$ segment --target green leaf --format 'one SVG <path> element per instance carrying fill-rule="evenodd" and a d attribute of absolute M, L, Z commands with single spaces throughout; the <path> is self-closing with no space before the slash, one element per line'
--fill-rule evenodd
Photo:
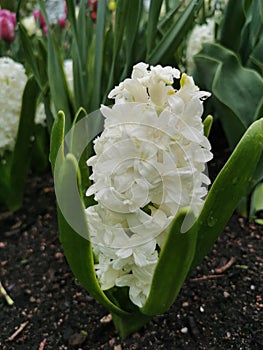
<path fill-rule="evenodd" d="M 203 1 L 198 0 L 196 1 L 190 1 L 184 10 L 183 10 L 175 24 L 167 30 L 158 44 L 156 44 L 154 48 L 148 57 L 148 61 L 153 65 L 159 63 L 172 48 L 175 51 L 184 38 L 186 34 L 191 27 L 196 13 L 201 8 Z"/>
<path fill-rule="evenodd" d="M 204 130 L 204 135 L 207 137 L 209 137 L 210 132 L 212 125 L 213 121 L 213 117 L 210 115 L 208 115 L 203 122 Z"/>
<path fill-rule="evenodd" d="M 132 0 L 134 1 L 129 1 L 128 6 L 128 11 L 129 15 L 126 20 L 126 25 L 124 30 L 125 32 L 125 67 L 121 79 L 122 80 L 126 78 L 131 68 L 133 62 L 134 56 L 133 51 L 137 33 L 138 33 L 140 20 L 141 10 L 143 9 L 141 9 L 143 5 L 141 0 Z"/>
<path fill-rule="evenodd" d="M 249 216 L 250 220 L 256 219 L 255 220 L 256 222 L 257 213 L 262 212 L 263 212 L 263 184 L 262 182 L 258 184 L 254 190 L 251 196 L 250 211 Z"/>
<path fill-rule="evenodd" d="M 103 55 L 103 51 L 105 24 L 106 7 L 107 5 L 104 0 L 98 2 L 95 37 L 95 42 L 94 65 L 94 71 L 95 69 L 94 82 L 93 97 L 91 101 L 91 109 L 92 111 L 99 108 L 101 100 L 101 85 L 102 75 Z"/>
<path fill-rule="evenodd" d="M 195 56 L 196 70 L 198 83 L 208 90 L 212 91 L 215 110 L 221 121 L 229 143 L 230 147 L 233 148 L 239 140 L 247 128 L 253 121 L 259 117 L 263 107 L 262 90 L 263 92 L 263 80 L 257 72 L 253 70 L 245 68 L 241 65 L 236 55 L 231 51 L 218 44 L 205 44 L 201 52 Z"/>
<path fill-rule="evenodd" d="M 183 224 L 186 220 L 190 220 L 188 216 L 189 214 L 187 210 L 182 210 L 175 218 L 170 229 L 164 246 L 161 250 L 160 256 L 156 267 L 154 273 L 150 292 L 144 306 L 139 310 L 144 314 L 152 316 L 165 312 L 174 302 L 182 286 L 189 271 L 193 257 L 194 257 L 196 241 L 196 230 L 191 230 L 190 232 L 182 233 Z"/>
<path fill-rule="evenodd" d="M 51 134 L 50 147 L 49 159 L 51 163 L 53 175 L 54 175 L 54 171 L 57 158 L 58 158 L 59 165 L 60 164 L 61 164 L 64 158 L 64 149 L 65 127 L 65 117 L 64 112 L 60 111 L 54 121 L 52 130 Z"/>
<path fill-rule="evenodd" d="M 213 84 L 212 89 L 213 92 L 219 101 L 229 107 L 247 127 L 255 120 L 259 117 L 258 112 L 262 105 L 263 79 L 256 71 L 242 67 L 239 62 L 236 56 L 229 51 L 225 56 L 224 62 L 219 67 L 216 73 Z"/>
<path fill-rule="evenodd" d="M 71 109 L 67 84 L 63 67 L 63 63 L 59 47 L 53 34 L 49 29 L 48 36 L 48 76 L 52 101 L 53 101 L 57 112 L 60 110 L 63 110 L 65 114 L 65 126 L 66 130 L 69 130 L 72 122 L 71 117 Z"/>
<path fill-rule="evenodd" d="M 31 40 L 30 39 L 25 28 L 24 27 L 21 23 L 18 23 L 18 26 L 21 43 L 26 61 L 27 62 L 28 62 L 33 73 L 40 87 L 43 88 L 43 84 L 41 80 L 40 74 L 34 53 Z"/>
<path fill-rule="evenodd" d="M 130 0 L 117 0 L 116 5 L 115 21 L 114 25 L 113 48 L 113 54 L 110 73 L 108 79 L 108 83 L 106 93 L 107 94 L 113 86 L 115 84 L 116 72 L 119 68 L 120 71 L 120 60 L 119 60 L 121 48 L 123 43 L 123 36 L 127 17 L 129 14 L 128 12 Z M 107 98 L 104 96 L 104 100 Z M 120 74 L 117 75 L 120 76 Z"/>
<path fill-rule="evenodd" d="M 37 172 L 41 172 L 47 169 L 49 162 L 48 157 L 49 159 L 49 138 L 47 130 L 48 129 L 44 126 L 38 124 L 34 126 L 34 141 L 32 145 L 32 149 L 31 162 L 33 169 L 37 169 Z"/>
<path fill-rule="evenodd" d="M 249 58 L 248 64 L 251 68 L 257 69 L 258 73 L 262 76 L 263 72 L 263 35 L 257 44 L 254 48 Z M 252 64 L 252 67 L 251 66 Z"/>
<path fill-rule="evenodd" d="M 204 257 L 211 249 L 219 234 L 221 233 L 232 213 L 241 199 L 246 193 L 250 185 L 254 172 L 263 150 L 263 117 L 250 126 L 236 147 L 234 151 L 225 165 L 218 175 L 211 188 L 206 199 L 202 210 L 196 222 L 190 230 L 197 230 L 198 234 L 196 248 L 195 256 L 192 264 L 192 268 L 199 264 Z"/>
<path fill-rule="evenodd" d="M 77 162 L 75 158 L 72 154 L 68 154 L 65 159 L 59 167 L 55 167 L 54 177 L 58 209 L 58 217 L 60 237 L 61 243 L 63 247 L 65 255 L 73 273 L 83 287 L 99 302 L 111 312 L 121 316 L 129 314 L 111 302 L 102 291 L 96 277 L 93 258 L 93 253 L 88 231 L 83 203 L 79 190 L 80 184 L 80 175 Z"/>
<path fill-rule="evenodd" d="M 235 1 L 237 0 L 229 0 L 227 4 L 225 9 L 225 13 L 223 18 L 220 39 L 220 43 L 224 46 L 236 52 L 237 53 L 239 49 L 241 40 L 241 36 L 240 34 L 246 19 L 243 7 L 243 0 Z"/>
<path fill-rule="evenodd" d="M 154 46 L 154 43 L 156 39 L 157 31 L 157 26 L 163 1 L 164 0 L 151 0 L 150 4 L 149 11 L 147 26 L 146 38 L 147 56 L 148 57 Z"/>
<path fill-rule="evenodd" d="M 32 144 L 31 139 L 33 135 L 34 125 L 34 120 L 37 100 L 39 93 L 38 85 L 34 77 L 30 77 L 28 80 L 23 93 L 19 125 L 15 146 L 12 154 L 10 168 L 9 180 L 5 189 L 1 190 L 5 196 L 5 202 L 10 210 L 15 210 L 21 207 L 23 198 L 24 189 L 30 161 Z M 4 194 L 6 190 L 7 194 Z"/>

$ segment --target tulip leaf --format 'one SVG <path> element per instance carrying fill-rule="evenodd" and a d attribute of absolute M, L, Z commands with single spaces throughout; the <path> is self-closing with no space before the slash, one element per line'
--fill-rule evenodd
<path fill-rule="evenodd" d="M 183 210 L 178 213 L 173 222 L 169 231 L 168 236 L 162 249 L 154 273 L 150 293 L 144 305 L 140 310 L 143 314 L 151 316 L 163 313 L 173 304 L 182 286 L 189 271 L 190 266 L 195 253 L 196 237 L 196 231 L 192 230 L 186 233 L 182 233 L 183 224 L 190 214 L 187 210 Z"/>
<path fill-rule="evenodd" d="M 235 1 L 237 0 L 229 0 L 226 6 L 222 24 L 221 35 L 220 41 L 222 45 L 236 52 L 238 52 L 241 42 L 241 38 L 240 33 L 246 20 L 244 8 L 243 0 Z"/>
<path fill-rule="evenodd" d="M 246 193 L 249 188 L 250 184 L 253 179 L 254 172 L 263 150 L 263 117 L 250 126 L 238 144 L 227 162 L 216 178 L 210 190 L 198 219 L 190 230 L 196 230 L 198 235 L 197 240 L 195 256 L 192 265 L 192 269 L 201 262 L 204 257 L 211 249 L 218 236 L 222 231 L 237 205 L 241 199 Z"/>
<path fill-rule="evenodd" d="M 216 115 L 220 118 L 230 146 L 233 149 L 249 125 L 258 118 L 263 107 L 263 99 L 262 95 L 263 87 L 263 78 L 254 70 L 242 67 L 236 55 L 231 51 L 218 44 L 205 44 L 201 52 L 195 56 L 197 80 L 204 88 L 212 92 L 212 102 L 216 110 Z"/>

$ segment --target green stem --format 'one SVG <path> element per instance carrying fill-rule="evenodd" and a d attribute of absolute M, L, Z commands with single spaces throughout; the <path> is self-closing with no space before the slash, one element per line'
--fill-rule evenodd
<path fill-rule="evenodd" d="M 137 311 L 138 312 L 135 312 L 129 316 L 125 316 L 121 317 L 118 315 L 111 313 L 113 322 L 115 327 L 119 334 L 121 338 L 125 338 L 132 333 L 137 331 L 145 325 L 151 318 L 151 316 L 147 316 Z"/>

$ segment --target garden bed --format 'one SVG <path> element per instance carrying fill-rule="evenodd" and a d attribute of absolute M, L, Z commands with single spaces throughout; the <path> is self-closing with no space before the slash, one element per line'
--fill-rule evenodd
<path fill-rule="evenodd" d="M 262 227 L 248 222 L 237 215 L 233 215 L 209 255 L 189 278 L 183 287 L 178 298 L 169 311 L 162 315 L 154 317 L 149 324 L 125 340 L 121 340 L 115 332 L 112 322 L 106 317 L 107 311 L 91 297 L 77 284 L 64 258 L 58 237 L 55 197 L 52 178 L 49 171 L 41 175 L 30 174 L 23 207 L 15 213 L 6 212 L 3 208 L 0 212 L 0 274 L 2 283 L 14 301 L 13 307 L 8 305 L 4 297 L 0 297 L 0 349 L 42 350 L 55 349 L 119 349 L 190 349 L 217 350 L 234 349 L 255 350 L 263 348 L 262 322 L 262 281 L 261 277 L 263 261 L 262 256 Z M 215 151 L 215 159 L 210 166 L 210 172 L 213 176 L 223 164 L 228 153 L 223 142 L 218 142 Z"/>

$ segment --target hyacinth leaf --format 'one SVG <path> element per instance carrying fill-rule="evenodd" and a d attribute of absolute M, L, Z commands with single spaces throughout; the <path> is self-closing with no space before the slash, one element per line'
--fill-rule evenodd
<path fill-rule="evenodd" d="M 125 317 L 121 317 L 118 315 L 114 313 L 112 313 L 112 319 L 115 327 L 118 332 L 118 333 L 122 339 L 126 338 L 129 335 L 137 331 L 147 323 L 151 318 L 151 316 L 148 316 L 143 314 L 138 311 L 134 312 L 130 315 L 126 315 Z"/>
<path fill-rule="evenodd" d="M 164 0 L 151 0 L 150 4 L 149 11 L 147 26 L 146 38 L 147 56 L 148 57 L 153 48 L 155 40 L 156 40 L 157 28 L 158 21 L 163 1 Z"/>
<path fill-rule="evenodd" d="M 103 61 L 103 46 L 104 44 L 103 39 L 105 27 L 105 23 L 106 7 L 107 6 L 106 1 L 99 1 L 98 4 L 97 13 L 95 42 L 94 65 L 95 72 L 94 81 L 93 97 L 91 101 L 91 110 L 94 110 L 100 107 L 99 106 L 101 101 L 101 85 Z"/>
<path fill-rule="evenodd" d="M 251 181 L 253 181 L 253 175 L 263 150 L 263 117 L 250 126 L 238 144 L 227 162 L 216 178 L 210 190 L 198 219 L 190 230 L 197 230 L 198 233 L 195 256 L 192 265 L 192 269 L 201 262 L 204 257 L 211 249 L 218 236 L 222 231 L 237 205 L 250 186 Z"/>
<path fill-rule="evenodd" d="M 86 89 L 88 77 L 87 70 L 87 60 L 88 52 L 87 48 L 90 44 L 90 36 L 88 33 L 93 31 L 91 24 L 88 28 L 89 20 L 90 20 L 86 13 L 86 2 L 83 0 L 80 3 L 78 16 L 76 21 L 75 7 L 70 5 L 69 10 L 74 12 L 70 14 L 69 19 L 73 29 L 72 56 L 73 63 L 74 85 L 74 95 L 75 111 L 80 105 L 87 109 L 87 93 Z"/>
<path fill-rule="evenodd" d="M 47 169 L 48 163 L 49 162 L 48 157 L 49 151 L 48 153 L 49 138 L 47 130 L 48 129 L 44 126 L 38 124 L 34 126 L 34 140 L 32 146 L 32 151 L 31 162 L 33 169 L 35 169 L 39 172 L 41 172 Z"/>
<path fill-rule="evenodd" d="M 213 121 L 213 119 L 212 115 L 208 115 L 203 122 L 204 130 L 204 135 L 208 138 L 210 133 Z"/>
<path fill-rule="evenodd" d="M 197 13 L 203 4 L 203 0 L 198 0 L 196 1 L 190 1 L 183 11 L 181 12 L 176 21 L 174 25 L 170 26 L 163 36 L 159 43 L 154 46 L 154 48 L 149 55 L 148 58 L 149 63 L 154 65 L 162 61 L 170 50 L 173 48 L 177 48 L 183 39 L 184 39 L 187 32 L 191 27 L 196 13 Z"/>
<path fill-rule="evenodd" d="M 81 123 L 81 127 L 82 131 L 81 133 L 77 132 L 75 127 L 78 122 L 84 118 L 87 117 L 87 113 L 84 108 L 80 108 L 76 114 L 72 126 L 70 134 L 71 134 L 70 147 L 70 152 L 77 158 L 81 175 L 82 175 L 81 188 L 82 195 L 85 207 L 96 204 L 92 196 L 85 196 L 87 189 L 91 186 L 91 181 L 89 178 L 90 174 L 86 162 L 90 157 L 92 153 L 92 143 L 89 143 L 83 150 L 83 144 L 86 145 L 89 133 L 88 127 L 88 123 Z"/>
<path fill-rule="evenodd" d="M 68 89 L 64 72 L 63 67 L 62 59 L 60 55 L 59 49 L 53 35 L 49 30 L 48 39 L 48 74 L 51 94 L 57 111 L 62 110 L 64 111 L 66 119 L 65 120 L 65 126 L 66 130 L 69 130 L 71 125 L 71 110 L 69 100 L 69 96 Z"/>
<path fill-rule="evenodd" d="M 182 4 L 180 1 L 178 1 L 169 9 L 168 9 L 167 13 L 159 20 L 158 25 L 158 29 L 164 36 L 165 30 L 165 28 L 167 28 L 171 25 L 172 25 L 174 19 L 174 15 L 177 13 L 180 8 Z"/>
<path fill-rule="evenodd" d="M 263 184 L 261 181 L 255 188 L 251 196 L 251 201 L 249 217 L 250 217 L 250 220 L 254 220 L 257 223 L 263 225 L 263 219 L 261 218 L 257 218 L 257 214 L 263 212 Z"/>
<path fill-rule="evenodd" d="M 142 2 L 141 0 L 136 0 L 132 1 L 129 1 L 128 6 L 128 10 L 129 16 L 127 16 L 125 29 L 125 65 L 124 70 L 122 76 L 120 80 L 122 80 L 126 78 L 130 69 L 131 69 L 132 63 L 132 57 L 133 57 L 132 53 L 134 46 L 139 27 L 140 18 Z"/>
<path fill-rule="evenodd" d="M 21 43 L 26 60 L 29 64 L 33 74 L 34 74 L 36 80 L 41 88 L 43 88 L 43 84 L 42 84 L 39 70 L 37 64 L 33 49 L 32 44 L 26 30 L 22 24 L 18 22 L 18 26 Z"/>
<path fill-rule="evenodd" d="M 38 85 L 34 77 L 30 77 L 28 80 L 23 93 L 19 125 L 16 140 L 15 147 L 12 153 L 11 157 L 6 165 L 8 167 L 8 171 L 3 173 L 7 174 L 5 184 L 1 189 L 1 201 L 6 204 L 9 209 L 13 211 L 19 209 L 22 205 L 24 189 L 30 161 L 32 148 L 32 143 L 31 139 L 32 135 L 32 130 L 34 130 L 34 122 L 37 100 L 39 93 Z"/>
<path fill-rule="evenodd" d="M 43 0 L 39 0 L 40 7 L 43 14 L 46 22 L 48 26 L 48 40 L 47 53 L 48 51 L 47 60 L 47 69 L 49 85 L 51 94 L 55 107 L 56 111 L 63 110 L 65 114 L 65 128 L 67 132 L 70 129 L 72 120 L 71 119 L 72 109 L 69 92 L 63 67 L 63 62 L 59 46 L 52 31 L 52 28 L 49 22 L 45 7 Z"/>
<path fill-rule="evenodd" d="M 149 295 L 144 306 L 140 309 L 142 313 L 151 316 L 163 313 L 173 304 L 187 276 L 195 253 L 196 239 L 196 230 L 191 230 L 186 233 L 182 233 L 183 224 L 186 220 L 190 220 L 189 216 L 191 215 L 187 210 L 183 210 L 178 213 L 173 222 L 170 229 L 164 246 L 161 250 L 157 265 L 155 269 Z"/>
<path fill-rule="evenodd" d="M 102 291 L 96 278 L 91 244 L 89 237 L 81 192 L 80 190 L 81 186 L 80 174 L 77 162 L 74 156 L 70 153 L 65 156 L 64 151 L 65 115 L 61 111 L 55 120 L 52 131 L 51 138 L 51 147 L 50 156 L 55 184 L 57 203 L 60 238 L 64 251 L 65 255 L 73 273 L 83 287 L 98 301 L 110 311 L 120 316 L 129 315 L 129 313 L 123 310 L 111 302 Z M 73 222 L 69 223 L 65 218 L 71 218 Z"/>
<path fill-rule="evenodd" d="M 60 111 L 54 121 L 50 138 L 50 148 L 49 159 L 51 164 L 53 175 L 54 173 L 55 165 L 57 160 L 58 161 L 60 165 L 61 164 L 64 158 L 64 149 L 65 127 L 65 115 L 63 111 Z"/>
<path fill-rule="evenodd" d="M 116 69 L 119 68 L 119 64 L 117 59 L 120 51 L 121 46 L 123 42 L 123 36 L 126 23 L 127 16 L 129 16 L 128 10 L 130 1 L 128 0 L 117 0 L 116 6 L 115 23 L 114 29 L 113 44 L 113 55 L 112 59 L 111 68 L 108 80 L 107 92 L 109 92 L 112 87 L 115 83 L 115 81 Z"/>
<path fill-rule="evenodd" d="M 74 156 L 68 153 L 58 170 L 55 166 L 55 172 L 54 176 L 56 185 L 56 194 L 58 202 L 58 219 L 60 236 L 60 240 L 64 250 L 64 253 L 74 275 L 82 286 L 99 302 L 110 311 L 120 316 L 130 315 L 129 313 L 120 308 L 108 299 L 101 289 L 96 277 L 93 258 L 93 253 L 91 244 L 89 237 L 83 202 L 79 191 L 80 183 L 80 174 L 77 162 Z M 70 224 L 68 221 L 69 217 L 71 219 Z M 77 231 L 72 226 L 77 227 Z"/>
<path fill-rule="evenodd" d="M 68 12 L 68 18 L 71 24 L 73 31 L 73 33 L 76 40 L 77 38 L 77 27 L 75 11 L 75 1 L 73 0 L 66 0 L 67 14 Z"/>

